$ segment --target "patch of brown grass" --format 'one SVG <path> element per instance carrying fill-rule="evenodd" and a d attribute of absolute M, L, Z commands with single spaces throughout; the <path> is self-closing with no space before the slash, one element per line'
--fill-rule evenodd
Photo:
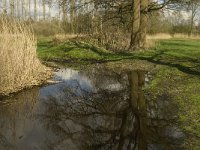
<path fill-rule="evenodd" d="M 175 38 L 179 38 L 192 39 L 200 39 L 200 35 L 197 35 L 193 34 L 189 36 L 188 34 L 183 34 L 177 33 L 172 36 Z"/>
<path fill-rule="evenodd" d="M 167 33 L 156 33 L 158 34 L 148 35 L 147 36 L 147 40 L 154 40 L 165 39 L 169 39 L 173 37 L 169 34 Z"/>
<path fill-rule="evenodd" d="M 0 94 L 7 94 L 11 92 L 14 92 L 25 87 L 38 84 L 47 77 L 46 71 L 50 70 L 43 66 L 37 58 L 36 51 L 37 46 L 36 44 L 36 40 L 31 29 L 29 25 L 9 17 L 5 16 L 0 16 L 0 69 L 1 67 L 0 76 Z"/>
<path fill-rule="evenodd" d="M 156 33 L 158 34 L 148 35 L 147 36 L 147 40 L 154 40 L 169 39 L 173 38 L 188 39 L 200 39 L 200 35 L 197 35 L 193 34 L 189 36 L 188 34 L 178 33 L 176 33 L 172 35 L 168 33 Z"/>

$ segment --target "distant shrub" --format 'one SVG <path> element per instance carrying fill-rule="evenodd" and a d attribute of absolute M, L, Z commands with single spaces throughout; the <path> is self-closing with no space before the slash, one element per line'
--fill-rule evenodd
<path fill-rule="evenodd" d="M 39 36 L 51 36 L 59 33 L 63 33 L 64 32 L 62 28 L 61 29 L 61 24 L 60 26 L 58 21 L 51 21 L 53 22 L 45 21 L 40 21 L 38 22 L 33 22 L 33 29 L 35 34 Z"/>

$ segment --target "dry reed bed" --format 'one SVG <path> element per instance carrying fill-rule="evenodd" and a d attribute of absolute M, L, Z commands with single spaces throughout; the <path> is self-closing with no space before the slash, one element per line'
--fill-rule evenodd
<path fill-rule="evenodd" d="M 0 16 L 0 72 L 0 94 L 6 94 L 20 90 L 20 89 L 34 85 L 37 85 L 46 80 L 46 78 L 50 77 L 51 71 L 40 63 L 41 62 L 37 59 L 36 50 L 37 46 L 36 41 L 31 28 L 30 25 L 28 25 L 15 19 L 5 16 Z"/>

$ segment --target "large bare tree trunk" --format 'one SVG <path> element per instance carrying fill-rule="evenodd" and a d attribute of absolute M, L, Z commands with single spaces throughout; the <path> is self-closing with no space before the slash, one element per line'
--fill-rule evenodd
<path fill-rule="evenodd" d="M 132 50 L 136 50 L 141 48 L 145 48 L 146 44 L 146 34 L 148 19 L 147 13 L 148 9 L 149 0 L 132 0 L 133 4 L 132 9 L 132 25 L 131 40 L 129 49 Z"/>
<path fill-rule="evenodd" d="M 131 38 L 130 45 L 129 49 L 134 50 L 139 48 L 139 42 L 140 38 L 139 34 L 140 28 L 140 11 L 141 13 L 140 6 L 140 0 L 132 0 L 132 25 Z"/>
<path fill-rule="evenodd" d="M 140 26 L 140 37 L 139 41 L 140 41 L 139 45 L 141 48 L 145 48 L 146 46 L 146 35 L 147 29 L 148 17 L 147 13 L 148 9 L 147 11 L 148 8 L 149 0 L 141 0 L 141 11 Z"/>

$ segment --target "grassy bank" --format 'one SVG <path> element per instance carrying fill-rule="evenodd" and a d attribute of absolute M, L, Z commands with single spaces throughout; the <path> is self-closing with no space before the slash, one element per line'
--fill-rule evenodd
<path fill-rule="evenodd" d="M 154 77 L 150 84 L 145 90 L 150 93 L 151 98 L 156 100 L 162 97 L 166 98 L 169 97 L 177 107 L 178 117 L 178 122 L 181 122 L 181 127 L 192 139 L 183 143 L 184 147 L 198 149 L 200 148 L 200 110 L 200 44 L 200 40 L 190 39 L 173 39 L 161 40 L 150 50 L 131 53 L 121 52 L 111 52 L 86 43 L 74 41 L 68 41 L 59 43 L 55 43 L 48 39 L 44 39 L 38 42 L 38 54 L 41 59 L 52 61 L 61 61 L 73 66 L 75 64 L 78 66 L 99 63 L 103 63 L 107 67 L 114 69 L 130 70 L 131 69 L 151 70 L 154 75 Z"/>

